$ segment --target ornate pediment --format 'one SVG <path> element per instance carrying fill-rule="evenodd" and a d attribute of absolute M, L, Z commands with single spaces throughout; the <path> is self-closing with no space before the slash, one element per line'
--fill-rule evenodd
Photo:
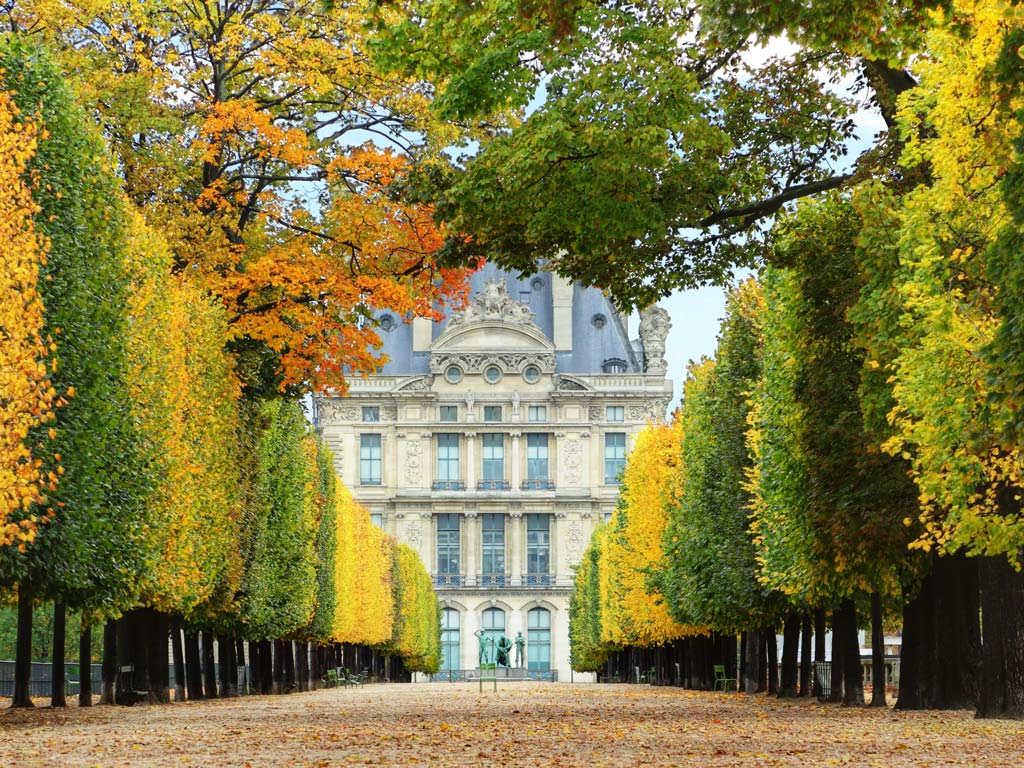
<path fill-rule="evenodd" d="M 506 373 L 522 373 L 535 365 L 542 373 L 553 373 L 555 369 L 555 352 L 553 344 L 534 322 L 534 314 L 530 308 L 510 298 L 504 280 L 496 279 L 488 281 L 483 290 L 475 295 L 466 309 L 453 314 L 444 331 L 431 346 L 430 371 L 438 375 L 454 364 L 464 373 L 481 373 L 490 366 L 496 366 Z"/>

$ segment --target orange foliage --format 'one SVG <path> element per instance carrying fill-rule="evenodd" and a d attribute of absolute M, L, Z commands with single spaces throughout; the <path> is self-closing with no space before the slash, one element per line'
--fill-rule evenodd
<path fill-rule="evenodd" d="M 52 410 L 58 399 L 50 381 L 50 374 L 57 364 L 47 360 L 55 348 L 51 340 L 42 338 L 44 308 L 37 288 L 41 263 L 45 263 L 47 244 L 34 227 L 32 217 L 38 210 L 24 181 L 27 166 L 35 152 L 39 127 L 20 115 L 9 94 L 0 92 L 0 287 L 0 467 L 0 547 L 17 546 L 23 551 L 35 538 L 38 525 L 53 516 L 52 509 L 42 517 L 26 514 L 33 505 L 45 503 L 45 491 L 54 489 L 59 468 L 44 472 L 38 445 L 33 445 L 32 429 L 54 418 Z"/>
<path fill-rule="evenodd" d="M 329 12 L 320 0 L 215 4 L 130 0 L 31 0 L 14 10 L 13 23 L 32 29 L 56 51 L 86 100 L 101 114 L 128 195 L 169 243 L 177 270 L 222 301 L 232 326 L 234 348 L 255 352 L 254 360 L 238 359 L 245 383 L 272 384 L 285 391 L 332 388 L 344 391 L 344 376 L 375 371 L 383 361 L 372 351 L 381 345 L 369 316 L 378 311 L 435 318 L 445 302 L 464 302 L 466 270 L 440 268 L 434 257 L 444 240 L 428 206 L 398 202 L 413 157 L 454 142 L 428 110 L 429 97 L 411 81 L 380 77 L 369 64 L 363 2 L 347 3 Z M 422 137 L 422 147 L 402 154 L 365 143 L 369 135 L 383 137 L 382 146 L 406 146 Z M 277 367 L 275 377 L 266 371 L 268 359 Z"/>

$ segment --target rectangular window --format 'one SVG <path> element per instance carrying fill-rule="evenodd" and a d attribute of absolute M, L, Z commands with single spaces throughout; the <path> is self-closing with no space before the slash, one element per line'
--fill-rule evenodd
<path fill-rule="evenodd" d="M 608 422 L 624 422 L 624 406 L 606 406 L 606 418 Z"/>
<path fill-rule="evenodd" d="M 482 466 L 482 480 L 487 481 L 504 481 L 504 465 L 503 434 L 497 433 L 488 433 L 483 435 Z"/>
<path fill-rule="evenodd" d="M 527 434 L 527 481 L 547 481 L 549 476 L 548 434 Z"/>
<path fill-rule="evenodd" d="M 502 419 L 502 410 L 501 406 L 484 406 L 484 422 L 500 422 Z"/>
<path fill-rule="evenodd" d="M 382 471 L 381 434 L 362 434 L 360 438 L 360 485 L 381 485 Z"/>
<path fill-rule="evenodd" d="M 382 513 L 371 513 L 371 523 L 379 528 L 383 528 L 383 517 Z"/>
<path fill-rule="evenodd" d="M 505 581 L 505 517 L 501 514 L 481 514 L 482 558 L 481 585 L 503 585 Z"/>
<path fill-rule="evenodd" d="M 618 483 L 618 478 L 625 465 L 626 441 L 626 433 L 605 433 L 605 454 L 604 458 L 605 470 L 605 483 Z"/>
<path fill-rule="evenodd" d="M 380 411 L 379 407 L 373 406 L 364 406 L 361 410 L 363 422 L 380 422 Z"/>
<path fill-rule="evenodd" d="M 455 576 L 460 573 L 460 515 L 452 513 L 437 515 L 437 575 Z"/>
<path fill-rule="evenodd" d="M 450 433 L 437 434 L 437 482 L 442 483 L 452 483 L 460 480 L 459 463 L 459 434 Z"/>
<path fill-rule="evenodd" d="M 527 569 L 528 583 L 545 583 L 549 572 L 550 550 L 550 515 L 531 513 L 526 515 L 527 519 Z"/>
<path fill-rule="evenodd" d="M 528 406 L 528 422 L 543 422 L 547 421 L 547 410 L 546 406 Z"/>
<path fill-rule="evenodd" d="M 449 423 L 455 423 L 458 419 L 458 406 L 439 406 L 439 418 L 440 422 Z"/>

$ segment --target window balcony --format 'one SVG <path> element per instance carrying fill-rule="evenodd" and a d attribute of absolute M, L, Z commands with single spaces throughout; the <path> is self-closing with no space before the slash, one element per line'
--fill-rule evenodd
<path fill-rule="evenodd" d="M 433 577 L 434 586 L 464 586 L 465 578 L 462 574 L 435 574 Z"/>
<path fill-rule="evenodd" d="M 478 582 L 481 586 L 508 586 L 510 583 L 510 578 L 508 574 L 501 573 L 499 574 L 480 574 Z"/>
<path fill-rule="evenodd" d="M 555 490 L 555 482 L 548 480 L 524 480 L 521 485 L 521 490 Z"/>
<path fill-rule="evenodd" d="M 485 491 L 488 490 L 510 490 L 510 483 L 506 480 L 482 480 L 477 482 L 477 490 Z"/>
<path fill-rule="evenodd" d="M 465 482 L 455 480 L 453 481 L 434 481 L 431 486 L 433 490 L 440 490 L 465 491 Z"/>
<path fill-rule="evenodd" d="M 554 582 L 554 577 L 550 574 L 531 574 L 533 573 L 524 575 L 524 584 L 527 586 L 551 586 Z"/>

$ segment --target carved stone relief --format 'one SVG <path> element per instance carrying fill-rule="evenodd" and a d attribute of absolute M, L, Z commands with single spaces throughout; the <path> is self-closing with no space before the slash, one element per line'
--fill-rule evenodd
<path fill-rule="evenodd" d="M 589 409 L 589 417 L 591 421 L 599 421 L 603 420 L 604 416 L 604 409 L 599 406 L 591 406 Z"/>
<path fill-rule="evenodd" d="M 418 440 L 410 440 L 406 445 L 406 482 L 410 485 L 418 485 L 421 481 L 422 476 L 423 454 L 423 444 Z"/>
<path fill-rule="evenodd" d="M 568 558 L 571 565 L 578 563 L 581 557 L 582 551 L 582 530 L 579 521 L 571 521 L 568 526 L 566 536 Z"/>
<path fill-rule="evenodd" d="M 413 519 L 408 522 L 406 529 L 406 539 L 410 546 L 418 550 L 422 542 L 421 531 L 421 524 L 419 520 Z"/>
<path fill-rule="evenodd" d="M 570 440 L 565 444 L 564 455 L 564 464 L 566 468 L 566 480 L 569 485 L 580 485 L 582 478 L 582 448 L 579 440 Z"/>
<path fill-rule="evenodd" d="M 477 321 L 494 320 L 512 323 L 527 324 L 534 324 L 534 313 L 527 306 L 516 301 L 508 294 L 505 280 L 493 279 L 487 282 L 482 291 L 475 295 L 469 305 L 462 311 L 453 313 L 446 327 L 451 328 Z"/>
<path fill-rule="evenodd" d="M 439 374 L 452 365 L 456 365 L 466 374 L 480 373 L 489 366 L 496 366 L 506 374 L 519 373 L 532 364 L 548 374 L 555 370 L 555 357 L 553 353 L 464 353 L 456 352 L 450 353 L 438 352 L 431 355 L 430 366 L 432 373 Z"/>

